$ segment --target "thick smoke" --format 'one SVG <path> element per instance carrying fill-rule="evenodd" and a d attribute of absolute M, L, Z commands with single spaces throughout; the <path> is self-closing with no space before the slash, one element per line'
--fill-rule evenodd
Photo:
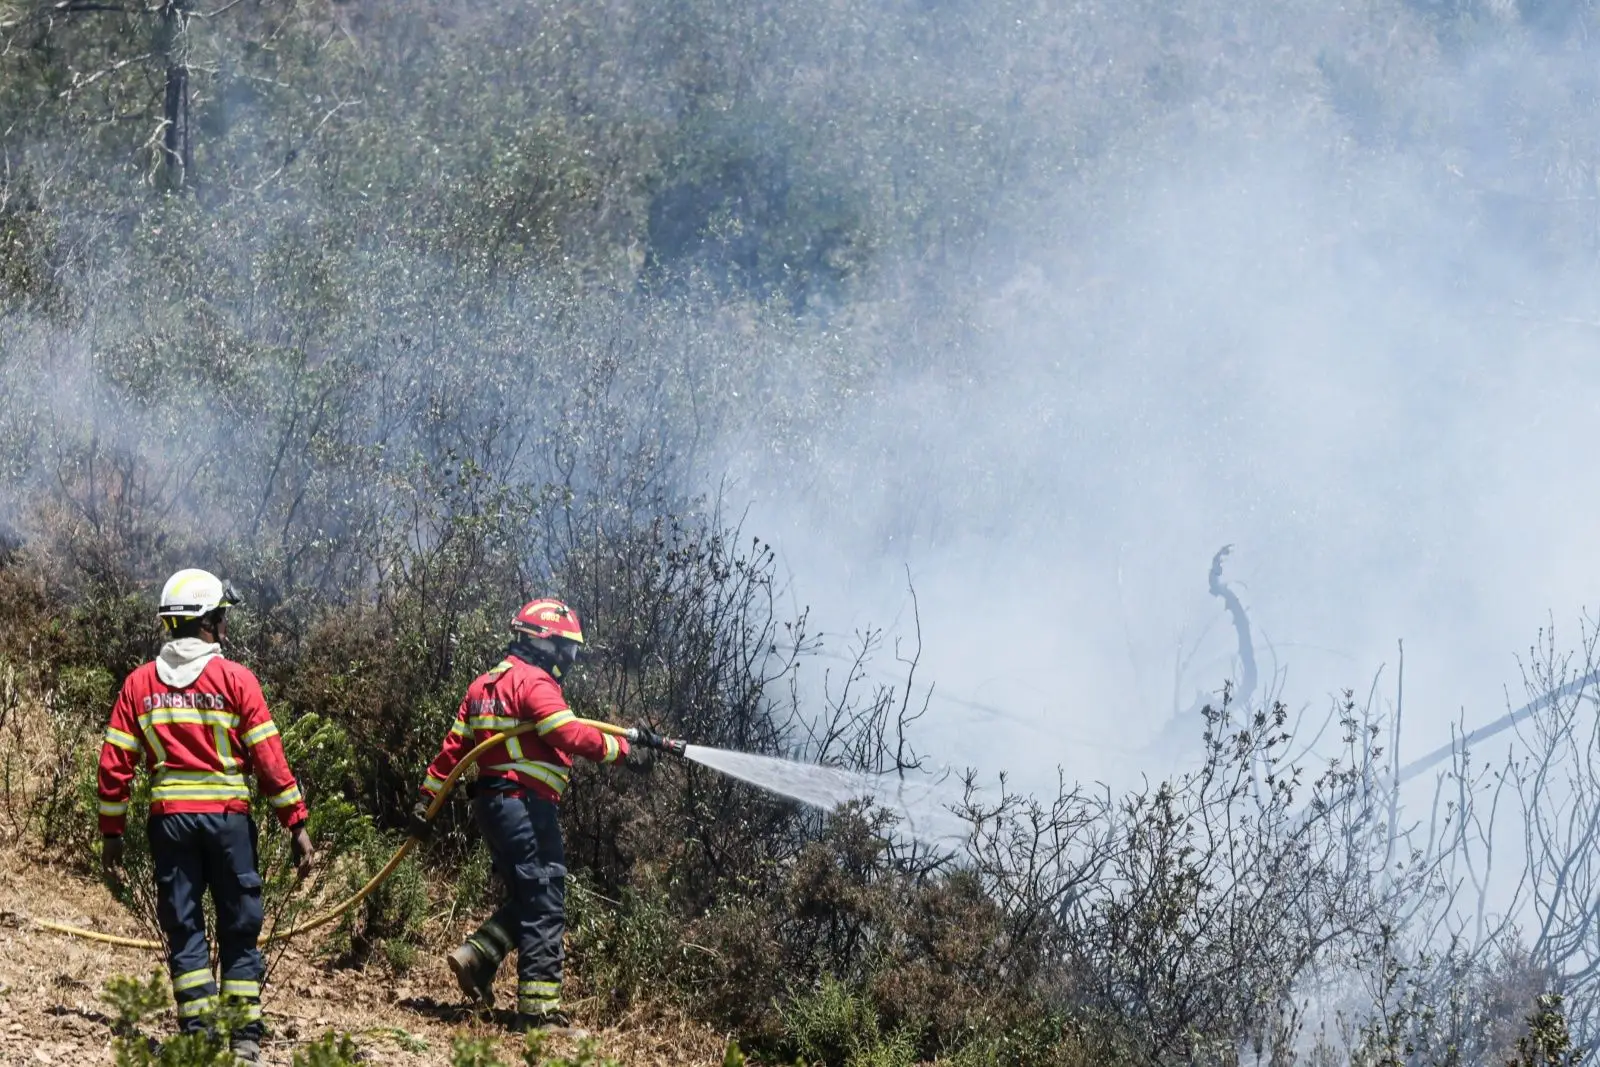
<path fill-rule="evenodd" d="M 1593 136 L 1593 115 L 1573 110 L 1593 86 L 1593 71 L 1500 21 L 1485 42 L 1431 57 L 1385 87 L 1385 101 L 1348 103 L 1335 55 L 1302 41 L 1288 67 L 1308 74 L 1276 101 L 1217 116 L 1220 99 L 1199 97 L 1173 121 L 1124 131 L 1126 143 L 1084 173 L 1065 177 L 1032 236 L 993 251 L 989 279 L 973 271 L 970 332 L 959 371 L 904 358 L 840 406 L 813 443 L 816 459 L 799 478 L 735 455 L 757 500 L 751 525 L 776 532 L 798 599 L 813 604 L 838 648 L 867 619 L 909 634 L 907 568 L 916 591 L 936 712 L 926 724 L 934 758 L 1048 786 L 1057 763 L 1081 779 L 1169 770 L 1173 716 L 1192 715 L 1185 744 L 1198 747 L 1196 703 L 1238 676 L 1234 626 L 1206 581 L 1213 553 L 1235 544 L 1226 572 L 1250 611 L 1263 684 L 1317 721 L 1344 688 L 1393 698 L 1400 639 L 1405 641 L 1405 754 L 1447 741 L 1452 722 L 1485 723 L 1521 699 L 1517 655 L 1547 621 L 1577 617 L 1598 574 L 1584 444 L 1600 395 L 1593 288 L 1597 224 L 1592 182 L 1567 183 L 1558 138 Z M 1402 12 L 1396 38 L 1428 31 Z M 1039 124 L 1070 120 L 1045 105 Z M 1284 64 L 1265 52 L 1245 64 Z"/>

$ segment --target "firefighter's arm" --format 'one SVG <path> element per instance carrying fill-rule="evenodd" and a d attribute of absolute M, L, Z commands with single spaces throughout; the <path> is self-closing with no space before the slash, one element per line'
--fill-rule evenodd
<path fill-rule="evenodd" d="M 125 685 L 114 704 L 103 742 L 98 767 L 98 821 L 101 835 L 116 836 L 123 834 L 128 804 L 138 764 L 143 754 L 143 745 L 136 718 L 133 699 Z"/>
<path fill-rule="evenodd" d="M 473 734 L 468 723 L 468 701 L 464 698 L 458 709 L 457 715 L 436 756 L 428 768 L 421 790 L 427 800 L 431 801 L 443 787 L 448 777 L 464 755 L 473 745 Z"/>
<path fill-rule="evenodd" d="M 527 712 L 519 717 L 531 718 L 538 722 L 537 732 L 544 741 L 558 750 L 599 763 L 613 763 L 628 756 L 628 745 L 625 739 L 604 733 L 584 723 L 567 706 L 559 688 L 551 679 L 539 678 L 523 689 L 519 703 Z"/>
<path fill-rule="evenodd" d="M 292 830 L 307 822 L 308 811 L 301 791 L 289 766 L 278 729 L 269 712 L 258 681 L 247 671 L 241 669 L 233 675 L 233 695 L 240 712 L 240 736 L 247 754 L 248 765 L 256 778 L 260 792 L 272 807 L 281 824 Z"/>

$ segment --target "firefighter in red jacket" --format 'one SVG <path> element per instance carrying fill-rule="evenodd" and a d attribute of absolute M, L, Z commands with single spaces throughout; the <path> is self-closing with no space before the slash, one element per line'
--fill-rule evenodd
<path fill-rule="evenodd" d="M 506 902 L 447 958 L 464 994 L 492 1005 L 492 982 L 502 960 L 515 948 L 518 958 L 518 1022 L 521 1027 L 559 1028 L 570 1025 L 559 1000 L 563 956 L 565 855 L 556 807 L 566 787 L 574 755 L 604 764 L 624 760 L 636 770 L 649 767 L 649 750 L 637 747 L 631 756 L 627 741 L 583 724 L 566 704 L 559 679 L 575 663 L 584 639 L 577 614 L 559 600 L 543 599 L 527 603 L 512 620 L 513 639 L 503 661 L 471 683 L 441 750 L 428 769 L 422 791 L 431 801 L 467 750 L 495 734 L 532 721 L 537 729 L 491 748 L 478 760 L 479 776 L 471 789 L 475 816 L 507 893 Z M 414 833 L 426 825 L 424 802 L 413 813 Z"/>
<path fill-rule="evenodd" d="M 257 1062 L 261 1035 L 260 992 L 265 969 L 256 943 L 264 917 L 254 827 L 245 775 L 251 774 L 291 836 L 298 874 L 307 876 L 315 854 L 305 827 L 308 813 L 257 680 L 248 669 L 221 656 L 228 608 L 238 602 L 233 592 L 209 572 L 188 568 L 173 575 L 163 588 L 159 608 L 168 639 L 156 660 L 130 673 L 113 708 L 99 762 L 98 789 L 104 865 L 110 870 L 121 867 L 126 813 L 137 766 L 143 761 L 152 777 L 148 833 L 157 891 L 158 918 L 166 938 L 180 1030 L 191 1033 L 206 1029 L 220 992 L 212 973 L 202 900 L 209 888 L 216 913 L 222 995 L 242 1002 L 246 1023 L 230 1037 L 234 1053 L 244 1062 Z"/>

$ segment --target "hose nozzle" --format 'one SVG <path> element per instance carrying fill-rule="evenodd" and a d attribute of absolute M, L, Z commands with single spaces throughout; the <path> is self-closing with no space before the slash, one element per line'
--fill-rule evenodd
<path fill-rule="evenodd" d="M 686 741 L 666 737 L 652 730 L 645 724 L 641 723 L 627 731 L 626 736 L 629 743 L 670 753 L 681 758 L 685 753 Z"/>

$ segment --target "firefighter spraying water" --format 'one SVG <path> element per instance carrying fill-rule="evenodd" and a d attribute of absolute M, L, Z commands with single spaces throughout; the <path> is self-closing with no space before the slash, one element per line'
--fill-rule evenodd
<path fill-rule="evenodd" d="M 566 789 L 574 756 L 605 764 L 621 761 L 635 770 L 648 769 L 653 749 L 589 725 L 568 708 L 560 686 L 563 673 L 575 664 L 585 641 L 577 614 L 560 600 L 542 599 L 525 604 L 511 621 L 512 638 L 503 661 L 471 683 L 421 789 L 431 802 L 468 750 L 502 732 L 532 725 L 531 732 L 494 743 L 479 759 L 479 777 L 469 788 L 474 814 L 506 891 L 506 902 L 447 958 L 464 994 L 491 1005 L 493 978 L 504 958 L 515 949 L 518 969 L 517 1020 L 521 1028 L 566 1029 L 571 1022 L 560 1009 L 566 872 L 564 846 L 556 809 Z M 412 836 L 426 836 L 431 822 L 425 801 L 413 811 Z M 632 737 L 654 741 L 656 736 L 641 726 Z"/>
<path fill-rule="evenodd" d="M 662 737 L 643 724 L 623 732 L 579 719 L 566 703 L 561 686 L 562 675 L 577 662 L 585 641 L 577 612 L 560 600 L 540 599 L 526 604 L 511 621 L 512 638 L 503 661 L 471 684 L 421 788 L 428 801 L 436 800 L 465 753 L 477 744 L 490 746 L 479 758 L 479 777 L 469 788 L 474 814 L 506 891 L 506 902 L 446 959 L 464 995 L 492 1006 L 494 977 L 505 958 L 515 950 L 518 970 L 518 1027 L 569 1030 L 571 1021 L 559 1006 L 562 974 L 566 865 L 557 807 L 567 786 L 574 756 L 605 764 L 621 761 L 632 770 L 648 771 L 656 751 L 668 751 L 826 810 L 863 797 L 886 804 L 909 834 L 929 843 L 947 843 L 962 832 L 961 821 L 903 785 L 891 795 L 879 789 L 864 775 L 689 745 Z M 431 816 L 427 800 L 412 810 L 411 833 L 420 839 L 429 833 Z M 497 733 L 520 730 L 530 732 L 496 741 Z"/>

